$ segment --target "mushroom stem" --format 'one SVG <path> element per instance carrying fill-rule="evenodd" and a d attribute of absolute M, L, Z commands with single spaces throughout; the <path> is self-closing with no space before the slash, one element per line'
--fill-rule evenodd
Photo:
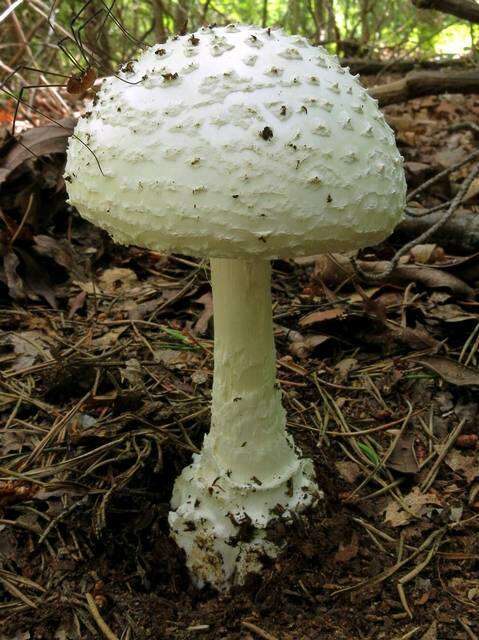
<path fill-rule="evenodd" d="M 322 495 L 316 484 L 312 461 L 302 458 L 285 428 L 286 419 L 275 375 L 275 355 L 270 287 L 271 265 L 267 260 L 212 259 L 211 263 L 215 321 L 215 367 L 213 389 L 212 424 L 209 434 L 205 437 L 201 453 L 193 455 L 193 461 L 176 480 L 172 498 L 169 520 L 173 537 L 186 554 L 186 560 L 194 581 L 199 587 L 208 583 L 221 590 L 226 590 L 233 584 L 244 584 L 247 574 L 260 572 L 265 557 L 275 558 L 286 542 L 284 524 L 295 524 L 298 515 L 316 502 Z"/>
<path fill-rule="evenodd" d="M 276 356 L 274 344 L 271 295 L 271 266 L 269 260 L 218 259 L 211 259 L 215 338 L 214 354 L 215 364 L 212 403 L 212 424 L 208 438 L 211 451 L 219 468 L 235 482 L 246 483 L 257 480 L 267 484 L 275 483 L 291 475 L 292 469 L 297 467 L 297 459 L 292 442 L 285 431 L 286 417 L 281 402 L 281 392 L 276 381 Z"/>

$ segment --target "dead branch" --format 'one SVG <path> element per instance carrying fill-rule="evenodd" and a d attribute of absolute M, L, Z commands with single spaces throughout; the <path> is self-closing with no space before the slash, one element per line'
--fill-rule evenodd
<path fill-rule="evenodd" d="M 462 19 L 475 23 L 479 23 L 479 4 L 472 0 L 412 0 L 414 6 L 420 9 L 424 9 L 435 10 L 450 14 Z"/>
<path fill-rule="evenodd" d="M 362 58 L 341 58 L 341 65 L 349 67 L 352 73 L 357 73 L 365 75 L 373 75 L 387 71 L 393 73 L 406 73 L 418 69 L 426 69 L 437 70 L 445 68 L 467 68 L 471 63 L 471 59 L 466 57 L 458 58 L 449 58 L 438 60 L 400 60 L 386 60 Z"/>
<path fill-rule="evenodd" d="M 401 247 L 396 253 L 383 272 L 377 273 L 366 272 L 358 263 L 355 258 L 350 258 L 351 263 L 357 274 L 367 281 L 379 281 L 383 280 L 394 272 L 398 267 L 400 258 L 410 252 L 414 247 L 427 241 L 452 217 L 457 210 L 473 182 L 479 174 L 479 162 L 473 167 L 457 193 L 451 201 L 446 211 L 441 212 L 437 220 L 417 237 Z"/>
<path fill-rule="evenodd" d="M 446 252 L 453 252 L 461 254 L 466 254 L 479 251 L 479 215 L 463 210 L 446 222 L 430 236 L 429 241 L 437 244 L 444 248 Z M 419 217 L 407 217 L 397 228 L 393 237 L 393 241 L 404 242 L 423 234 L 428 229 L 437 223 L 441 216 L 441 212 L 435 212 Z"/>
<path fill-rule="evenodd" d="M 428 95 L 436 95 L 444 93 L 457 93 L 470 94 L 479 93 L 479 68 L 469 70 L 453 72 L 433 72 L 425 71 L 412 73 L 400 80 L 390 83 L 370 88 L 369 93 L 379 101 L 380 106 L 385 106 L 402 102 L 415 98 Z"/>

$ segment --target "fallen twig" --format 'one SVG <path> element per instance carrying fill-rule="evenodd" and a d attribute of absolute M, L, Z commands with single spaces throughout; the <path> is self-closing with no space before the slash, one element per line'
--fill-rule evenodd
<path fill-rule="evenodd" d="M 118 638 L 109 627 L 101 616 L 93 597 L 90 593 L 86 593 L 86 598 L 91 614 L 95 621 L 97 625 L 107 640 L 119 640 Z"/>

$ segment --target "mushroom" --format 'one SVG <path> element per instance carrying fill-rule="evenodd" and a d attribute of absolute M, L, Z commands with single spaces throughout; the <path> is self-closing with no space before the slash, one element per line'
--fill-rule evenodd
<path fill-rule="evenodd" d="M 285 523 L 295 523 L 299 514 L 321 502 L 312 462 L 302 456 L 285 427 L 286 417 L 276 376 L 270 284 L 272 258 L 354 250 L 385 239 L 401 218 L 405 202 L 404 170 L 392 131 L 366 90 L 321 47 L 313 47 L 301 38 L 288 36 L 281 30 L 232 25 L 202 29 L 190 35 L 176 36 L 160 47 L 151 47 L 116 76 L 105 80 L 89 113 L 79 120 L 69 145 L 66 169 L 70 201 L 84 217 L 106 229 L 119 243 L 139 245 L 157 250 L 210 258 L 214 302 L 215 358 L 211 428 L 200 452 L 175 482 L 169 517 L 172 535 L 184 552 L 192 577 L 198 586 L 208 583 L 221 590 L 243 583 L 248 573 L 260 571 L 264 557 L 275 558 L 284 545 Z"/>

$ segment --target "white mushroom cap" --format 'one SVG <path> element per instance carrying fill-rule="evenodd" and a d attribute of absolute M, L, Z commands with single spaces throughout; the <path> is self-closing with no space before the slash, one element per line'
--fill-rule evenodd
<path fill-rule="evenodd" d="M 232 25 L 220 28 L 202 28 L 194 34 L 171 38 L 167 43 L 147 49 L 137 61 L 128 64 L 118 76 L 106 79 L 90 112 L 79 120 L 75 133 L 85 144 L 74 138 L 70 140 L 66 170 L 70 199 L 82 215 L 111 233 L 118 242 L 198 256 L 271 258 L 356 249 L 383 240 L 400 220 L 405 204 L 405 181 L 401 158 L 392 132 L 374 101 L 354 77 L 323 49 L 309 45 L 303 38 L 285 35 L 282 31 Z"/>

